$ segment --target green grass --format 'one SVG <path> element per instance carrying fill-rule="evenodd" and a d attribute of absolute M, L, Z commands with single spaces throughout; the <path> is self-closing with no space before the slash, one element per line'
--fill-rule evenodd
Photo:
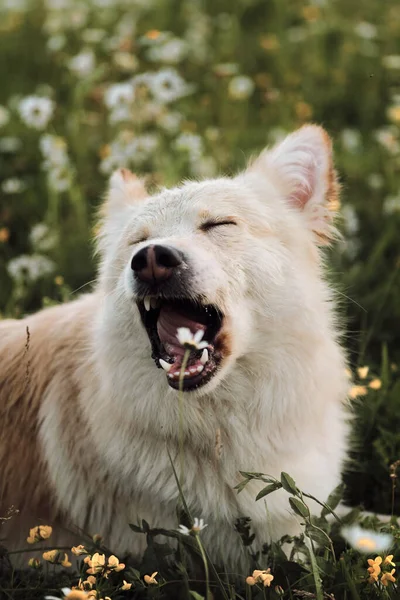
<path fill-rule="evenodd" d="M 96 272 L 91 243 L 94 214 L 113 166 L 125 166 L 148 177 L 150 185 L 170 185 L 184 178 L 233 172 L 243 167 L 248 156 L 307 121 L 315 121 L 326 127 L 334 140 L 336 161 L 343 186 L 342 200 L 344 241 L 330 251 L 330 276 L 337 287 L 344 326 L 344 337 L 356 383 L 367 388 L 356 401 L 352 450 L 345 478 L 347 501 L 380 513 L 400 512 L 398 493 L 390 466 L 400 458 L 400 377 L 400 233 L 400 10 L 397 0 L 353 2 L 341 0 L 311 2 L 271 0 L 170 0 L 29 2 L 0 2 L 0 77 L 0 314 L 17 317 L 55 302 L 68 301 L 89 288 Z M 366 583 L 365 557 L 345 547 L 337 529 L 322 523 L 334 545 L 310 551 L 299 539 L 297 561 L 288 561 L 278 545 L 266 548 L 264 556 L 254 558 L 254 567 L 271 568 L 275 578 L 272 588 L 244 586 L 245 573 L 234 591 L 226 584 L 221 587 L 210 564 L 210 586 L 215 597 L 240 598 L 277 597 L 274 585 L 282 585 L 286 598 L 321 597 L 317 567 L 326 593 L 342 599 L 395 597 L 395 588 L 382 588 Z M 130 591 L 119 592 L 119 573 L 101 583 L 102 594 L 114 598 L 188 598 L 190 589 L 205 596 L 204 585 L 189 580 L 202 578 L 204 563 L 195 544 L 181 544 L 171 563 L 164 558 L 168 548 L 157 544 L 157 533 L 136 533 L 148 536 L 149 546 L 142 563 L 122 574 L 135 584 Z M 57 590 L 62 582 L 58 574 L 53 581 L 47 566 L 13 575 L 2 558 L 0 592 L 6 598 L 43 598 L 43 588 Z M 182 96 L 168 103 L 138 83 L 138 75 L 150 75 L 171 68 Z M 21 102 L 32 94 L 52 100 L 54 112 L 42 128 L 34 128 L 34 117 L 21 118 Z M 111 109 L 107 90 L 115 83 L 128 82 L 135 78 L 135 99 Z M 143 574 L 159 570 L 161 585 L 144 585 Z M 369 376 L 360 380 L 357 367 L 369 365 Z M 247 523 L 240 523 L 241 537 L 249 542 Z M 188 555 L 189 576 L 183 568 L 183 554 Z M 376 378 L 382 383 L 378 390 L 367 386 Z M 296 597 L 296 588 L 313 595 Z"/>

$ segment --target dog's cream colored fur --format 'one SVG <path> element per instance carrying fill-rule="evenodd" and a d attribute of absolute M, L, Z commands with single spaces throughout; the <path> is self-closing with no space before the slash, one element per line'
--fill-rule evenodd
<path fill-rule="evenodd" d="M 42 311 L 23 320 L 0 322 L 0 511 L 13 504 L 21 511 L 20 519 L 9 522 L 9 545 L 17 546 L 39 519 L 54 523 L 71 523 L 93 533 L 102 532 L 108 546 L 117 552 L 141 552 L 144 536 L 132 533 L 127 524 L 143 517 L 154 527 L 176 528 L 177 487 L 171 468 L 168 450 L 179 470 L 179 394 L 168 386 L 166 374 L 153 363 L 148 337 L 139 318 L 130 263 L 133 254 L 151 240 L 177 247 L 189 258 L 193 278 L 190 293 L 218 306 L 226 316 L 223 329 L 225 356 L 219 372 L 204 388 L 184 394 L 182 421 L 184 453 L 184 493 L 192 515 L 205 518 L 204 541 L 213 558 L 237 566 L 244 551 L 233 526 L 239 516 L 250 516 L 258 543 L 298 531 L 298 522 L 290 511 L 286 491 L 275 492 L 262 501 L 254 502 L 260 485 L 250 484 L 238 495 L 233 488 L 241 479 L 240 470 L 260 471 L 278 477 L 283 470 L 291 474 L 300 488 L 323 500 L 338 483 L 347 443 L 345 358 L 338 341 L 331 292 L 323 277 L 321 247 L 334 236 L 331 208 L 337 203 L 337 189 L 329 138 L 321 128 L 307 125 L 255 160 L 246 171 L 235 177 L 188 183 L 148 198 L 142 183 L 123 168 L 112 176 L 108 197 L 103 208 L 99 247 L 102 262 L 96 291 L 70 303 Z M 198 230 L 200 223 L 213 216 L 234 217 L 238 224 L 205 231 Z"/>

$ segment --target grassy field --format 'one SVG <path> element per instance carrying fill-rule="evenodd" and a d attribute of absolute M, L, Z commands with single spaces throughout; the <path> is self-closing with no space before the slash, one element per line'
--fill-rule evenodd
<path fill-rule="evenodd" d="M 186 177 L 200 177 L 240 170 L 248 156 L 306 122 L 316 122 L 324 125 L 334 139 L 336 162 L 342 183 L 342 240 L 329 252 L 330 276 L 338 289 L 346 343 L 355 384 L 351 391 L 355 412 L 352 452 L 344 479 L 346 501 L 380 513 L 400 513 L 400 499 L 396 487 L 396 462 L 400 457 L 400 99 L 400 8 L 399 1 L 303 0 L 59 0 L 0 0 L 0 316 L 19 316 L 53 303 L 68 301 L 89 288 L 95 273 L 92 242 L 95 211 L 113 169 L 122 165 L 147 176 L 150 185 L 170 185 Z M 233 589 L 210 564 L 210 587 L 215 598 L 399 598 L 396 582 L 367 573 L 367 557 L 344 543 L 337 525 L 327 524 L 324 514 L 318 524 L 309 521 L 305 498 L 293 483 L 294 504 L 306 522 L 304 539 L 297 540 L 293 557 L 289 562 L 278 545 L 265 548 L 265 556 L 254 557 L 255 585 L 245 584 L 246 573 Z M 111 573 L 106 564 L 96 571 L 97 598 L 206 598 L 206 586 L 198 582 L 203 574 L 198 532 L 194 531 L 183 541 L 172 565 L 166 559 L 167 548 L 157 545 L 155 532 L 147 531 L 149 547 L 142 564 Z M 46 560 L 15 577 L 0 554 L 0 598 L 42 598 L 46 589 L 61 598 L 60 586 L 78 584 L 70 568 L 54 578 Z M 386 527 L 394 536 L 391 553 L 400 561 L 400 531 Z M 107 552 L 98 540 L 85 543 L 91 555 Z M 248 523 L 238 525 L 251 553 Z M 143 575 L 158 571 L 154 581 L 144 582 Z M 273 582 L 261 571 L 271 568 Z M 319 549 L 310 542 L 310 537 L 321 544 Z"/>

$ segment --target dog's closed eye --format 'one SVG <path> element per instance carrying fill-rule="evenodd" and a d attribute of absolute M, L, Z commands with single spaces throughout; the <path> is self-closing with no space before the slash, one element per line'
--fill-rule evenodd
<path fill-rule="evenodd" d="M 223 226 L 232 225 L 236 226 L 237 222 L 233 219 L 219 219 L 221 220 L 215 219 L 217 220 L 210 220 L 200 225 L 200 230 L 205 231 L 207 231 L 213 228 Z"/>

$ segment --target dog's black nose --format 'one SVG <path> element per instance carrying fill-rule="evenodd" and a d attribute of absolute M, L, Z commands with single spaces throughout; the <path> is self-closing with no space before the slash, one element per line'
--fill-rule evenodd
<path fill-rule="evenodd" d="M 160 282 L 166 280 L 171 276 L 174 269 L 182 263 L 183 259 L 182 253 L 176 249 L 169 246 L 157 245 L 149 245 L 138 251 L 132 258 L 131 267 L 137 277 L 141 280 L 147 282 Z"/>

